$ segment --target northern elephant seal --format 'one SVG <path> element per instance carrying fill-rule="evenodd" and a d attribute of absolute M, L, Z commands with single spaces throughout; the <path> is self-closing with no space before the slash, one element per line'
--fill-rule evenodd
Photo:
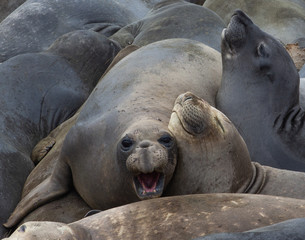
<path fill-rule="evenodd" d="M 225 25 L 221 18 L 216 14 L 210 10 L 202 6 L 197 5 L 181 0 L 165 0 L 155 5 L 149 13 L 142 19 L 132 23 L 124 27 L 112 36 L 110 38 L 119 42 L 122 47 L 132 44 L 143 46 L 160 40 L 174 38 L 185 38 L 199 41 L 219 51 L 220 51 L 221 32 Z"/>
<path fill-rule="evenodd" d="M 31 53 L 18 55 L 0 64 L 1 86 L 1 109 L 0 120 L 1 124 L 0 165 L 0 222 L 4 223 L 15 207 L 20 199 L 21 191 L 26 178 L 34 166 L 30 158 L 31 150 L 39 140 L 49 134 L 51 130 L 73 115 L 86 99 L 109 64 L 119 49 L 116 45 L 105 37 L 90 30 L 81 30 L 69 33 L 56 40 L 47 51 L 39 53 Z M 0 237 L 5 231 L 1 225 Z"/>
<path fill-rule="evenodd" d="M 0 4 L 0 22 L 4 19 L 12 12 L 23 3 L 26 1 L 24 0 L 2 0 Z"/>
<path fill-rule="evenodd" d="M 218 14 L 222 19 L 223 17 L 225 23 L 228 24 L 232 14 L 236 9 L 240 9 L 246 13 L 262 29 L 276 38 L 281 40 L 284 44 L 293 43 L 295 39 L 304 37 L 305 29 L 305 4 L 303 0 L 260 0 L 256 1 L 248 0 L 234 0 L 225 2 L 221 0 L 207 0 L 203 5 Z"/>
<path fill-rule="evenodd" d="M 291 58 L 281 43 L 255 25 L 247 15 L 241 11 L 235 11 L 227 28 L 223 31 L 222 38 L 222 56 L 223 68 L 222 83 L 217 95 L 217 108 L 221 110 L 234 124 L 240 132 L 246 143 L 251 156 L 251 160 L 257 162 L 274 167 L 299 171 L 305 171 L 305 157 L 304 144 L 303 140 L 305 133 L 303 125 L 305 116 L 304 111 L 299 104 L 299 75 Z"/>
<path fill-rule="evenodd" d="M 171 39 L 157 42 L 138 49 L 117 63 L 104 77 L 95 88 L 82 108 L 76 123 L 67 135 L 62 148 L 60 158 L 51 176 L 41 183 L 23 198 L 6 224 L 7 228 L 15 225 L 27 214 L 39 206 L 58 198 L 69 191 L 72 184 L 83 199 L 91 208 L 105 209 L 151 197 L 160 196 L 172 176 L 176 163 L 176 141 L 167 128 L 173 104 L 177 95 L 187 89 L 191 89 L 214 106 L 216 93 L 220 83 L 221 74 L 220 54 L 215 50 L 199 42 L 186 39 Z"/>
<path fill-rule="evenodd" d="M 85 218 L 79 221 L 68 224 L 49 222 L 29 222 L 22 225 L 7 239 L 47 239 L 51 240 L 60 239 L 73 239 L 78 240 L 93 239 L 147 239 L 151 240 L 156 239 L 191 239 L 208 234 L 223 232 L 235 232 L 246 231 L 255 228 L 266 226 L 290 219 L 295 218 L 305 218 L 305 201 L 291 198 L 278 197 L 263 195 L 241 194 L 196 194 L 190 195 L 159 198 L 138 202 L 107 210 Z"/>
<path fill-rule="evenodd" d="M 222 233 L 214 234 L 200 238 L 196 238 L 196 240 L 232 240 L 230 239 L 239 240 L 261 240 L 265 239 L 288 240 L 292 240 L 290 239 L 300 240 L 305 238 L 305 227 L 304 229 L 305 222 L 305 218 L 297 218 L 295 219 L 287 220 L 279 223 L 264 227 L 259 228 L 244 232 L 238 233 Z"/>
<path fill-rule="evenodd" d="M 79 109 L 78 112 L 61 124 L 46 137 L 39 141 L 32 151 L 31 158 L 34 163 L 38 164 L 31 172 L 27 178 L 22 191 L 22 198 L 24 197 L 40 183 L 50 176 L 58 160 L 64 139 L 70 128 L 74 125 L 79 114 Z M 77 193 L 73 190 L 63 197 L 46 204 L 33 211 L 24 218 L 22 222 L 33 220 L 38 221 L 45 221 L 43 220 L 67 223 L 78 220 L 84 216 L 91 209 Z M 135 46 L 128 46 L 128 47 L 120 51 L 116 56 L 105 72 L 109 71 L 118 61 L 138 48 Z"/>
<path fill-rule="evenodd" d="M 202 99 L 189 92 L 181 95 L 177 98 L 169 124 L 169 129 L 177 140 L 179 160 L 172 180 L 166 190 L 167 194 L 174 195 L 181 194 L 179 195 L 198 193 L 228 192 L 235 193 L 255 193 L 296 198 L 305 199 L 305 194 L 301 189 L 305 189 L 305 173 L 278 169 L 260 165 L 251 161 L 246 144 L 232 123 L 225 115 Z"/>
<path fill-rule="evenodd" d="M 40 52 L 45 50 L 59 37 L 69 32 L 76 30 L 86 30 L 91 29 L 107 36 L 109 36 L 113 34 L 122 27 L 139 19 L 130 10 L 121 6 L 120 1 L 104 0 L 90 0 L 86 1 L 82 0 L 51 1 L 47 0 L 28 0 L 19 7 L 5 19 L 0 24 L 0 63 L 14 56 L 24 53 Z M 139 1 L 135 0 L 136 3 L 129 2 L 134 6 Z"/>

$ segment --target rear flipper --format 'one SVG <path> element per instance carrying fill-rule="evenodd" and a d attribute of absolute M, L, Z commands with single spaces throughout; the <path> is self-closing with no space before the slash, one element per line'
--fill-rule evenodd
<path fill-rule="evenodd" d="M 7 228 L 12 228 L 17 224 L 28 214 L 35 209 L 47 203 L 59 198 L 66 193 L 69 192 L 72 186 L 72 178 L 70 169 L 68 165 L 64 162 L 58 161 L 54 170 L 51 176 L 46 179 L 37 186 L 32 190 L 20 201 L 12 214 L 4 225 Z"/>

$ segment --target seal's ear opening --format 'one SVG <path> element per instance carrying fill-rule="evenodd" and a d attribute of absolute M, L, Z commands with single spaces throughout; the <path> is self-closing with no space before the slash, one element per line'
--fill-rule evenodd
<path fill-rule="evenodd" d="M 258 57 L 259 61 L 259 70 L 262 75 L 265 76 L 272 82 L 274 81 L 274 75 L 272 74 L 271 67 L 272 65 L 270 55 L 271 54 L 270 50 L 267 45 L 263 42 L 260 42 L 257 47 L 256 49 L 256 53 Z"/>
<path fill-rule="evenodd" d="M 259 57 L 268 58 L 269 56 L 269 52 L 265 44 L 266 43 L 261 42 L 257 47 L 257 54 Z"/>

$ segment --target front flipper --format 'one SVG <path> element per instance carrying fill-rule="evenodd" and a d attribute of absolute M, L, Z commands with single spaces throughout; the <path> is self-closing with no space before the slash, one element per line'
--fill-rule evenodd
<path fill-rule="evenodd" d="M 65 162 L 59 161 L 56 166 L 51 176 L 46 179 L 38 185 L 25 196 L 18 204 L 14 211 L 11 215 L 8 220 L 4 225 L 6 228 L 10 228 L 14 226 L 20 222 L 26 215 L 35 209 L 53 200 L 58 198 L 66 193 L 71 189 L 72 183 L 72 179 L 71 172 L 69 166 Z"/>
<path fill-rule="evenodd" d="M 31 154 L 31 158 L 35 165 L 37 165 L 47 154 L 52 148 L 55 144 L 56 143 L 56 139 L 52 137 L 48 136 L 47 137 L 41 140 L 34 148 Z"/>

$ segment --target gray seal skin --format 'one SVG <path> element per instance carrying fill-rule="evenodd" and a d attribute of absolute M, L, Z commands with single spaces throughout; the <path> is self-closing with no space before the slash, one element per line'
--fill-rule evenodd
<path fill-rule="evenodd" d="M 24 198 L 30 191 L 52 174 L 55 165 L 58 160 L 64 139 L 71 127 L 74 125 L 79 114 L 80 108 L 77 113 L 54 129 L 49 135 L 38 142 L 32 151 L 31 158 L 34 163 L 38 164 L 30 173 L 24 185 L 22 193 L 22 198 Z M 55 200 L 42 206 L 28 214 L 21 222 L 21 223 L 29 221 L 51 221 L 67 223 L 79 220 L 85 216 L 87 212 L 91 210 L 81 197 L 73 190 L 63 197 Z M 139 48 L 133 45 L 131 45 L 126 48 L 122 49 L 116 56 L 106 70 L 103 75 L 107 72 L 118 62 L 127 55 Z"/>
<path fill-rule="evenodd" d="M 23 3 L 26 1 L 24 0 L 2 0 L 0 3 L 0 22 L 4 19 L 12 12 Z"/>
<path fill-rule="evenodd" d="M 207 8 L 181 0 L 167 0 L 155 5 L 153 9 L 142 19 L 124 27 L 112 36 L 110 38 L 120 43 L 122 47 L 132 44 L 139 46 L 143 46 L 160 40 L 174 38 L 185 38 L 199 41 L 219 51 L 220 51 L 220 43 L 221 39 L 220 36 L 225 25 L 222 19 L 216 14 Z"/>
<path fill-rule="evenodd" d="M 18 223 L 24 216 L 39 206 L 58 198 L 69 191 L 69 187 L 73 185 L 82 198 L 91 208 L 102 210 L 143 199 L 151 198 L 160 196 L 171 178 L 176 164 L 176 142 L 172 135 L 167 128 L 171 112 L 172 105 L 177 95 L 188 88 L 208 100 L 210 104 L 214 105 L 217 90 L 220 83 L 221 75 L 220 53 L 213 49 L 201 43 L 186 39 L 172 39 L 157 42 L 141 48 L 130 54 L 117 63 L 104 77 L 96 87 L 82 108 L 76 123 L 71 129 L 65 139 L 59 159 L 51 176 L 36 187 L 22 199 L 8 221 L 4 226 L 11 227 Z"/>
<path fill-rule="evenodd" d="M 305 222 L 305 218 L 295 218 L 297 219 L 292 219 L 268 226 L 240 233 L 219 233 L 199 238 L 196 238 L 196 240 L 232 240 L 230 239 L 239 240 L 262 240 L 266 239 L 275 240 L 301 240 L 305 238 L 305 227 L 304 229 Z"/>
<path fill-rule="evenodd" d="M 53 43 L 46 52 L 21 54 L 6 61 L 0 65 L 0 82 L 1 108 L 0 121 L 1 125 L 0 170 L 0 222 L 4 223 L 16 206 L 19 200 L 23 185 L 28 175 L 34 166 L 30 158 L 32 149 L 39 140 L 47 136 L 51 130 L 73 115 L 86 99 L 109 64 L 119 49 L 114 43 L 98 33 L 88 30 L 80 30 L 64 35 Z M 5 231 L 1 225 L 0 237 Z"/>
<path fill-rule="evenodd" d="M 13 56 L 24 53 L 45 51 L 56 39 L 62 35 L 75 30 L 86 30 L 91 29 L 99 32 L 109 37 L 122 27 L 139 19 L 128 9 L 126 9 L 116 1 L 110 0 L 70 0 L 60 1 L 38 0 L 28 0 L 18 8 L 0 23 L 0 63 Z"/>
<path fill-rule="evenodd" d="M 220 16 L 227 25 L 229 22 L 232 14 L 237 8 L 243 11 L 264 31 L 278 39 L 284 44 L 293 43 L 295 39 L 304 37 L 305 29 L 305 4 L 303 0 L 259 0 L 255 1 L 249 0 L 234 0 L 230 1 L 214 0 L 208 0 L 202 5 L 210 9 Z"/>
<path fill-rule="evenodd" d="M 173 195 L 179 195 L 199 193 L 223 193 L 227 192 L 234 193 L 255 193 L 295 198 L 305 199 L 305 193 L 299 190 L 305 188 L 305 173 L 295 171 L 283 170 L 261 165 L 257 163 L 251 162 L 247 147 L 241 136 L 232 123 L 223 113 L 209 105 L 208 103 L 190 92 L 179 95 L 176 100 L 170 120 L 169 125 L 169 129 L 176 139 L 179 151 L 178 154 L 179 158 L 173 178 L 166 190 L 166 194 Z"/>
<path fill-rule="evenodd" d="M 270 35 L 264 32 L 250 20 L 248 16 L 241 11 L 236 11 L 233 15 L 227 29 L 224 30 L 222 36 L 222 60 L 223 66 L 222 83 L 217 95 L 217 108 L 223 112 L 234 124 L 246 142 L 252 161 L 258 162 L 262 164 L 278 168 L 300 171 L 305 171 L 305 155 L 303 139 L 305 134 L 303 126 L 305 113 L 299 103 L 299 75 L 293 62 L 288 53 L 278 41 Z"/>
<path fill-rule="evenodd" d="M 226 194 L 196 194 L 152 199 L 134 203 L 115 208 L 109 209 L 69 224 L 50 222 L 28 222 L 20 226 L 8 239 L 29 239 L 33 240 L 38 239 L 73 239 L 78 240 L 93 239 L 146 239 L 150 240 L 161 239 L 191 239 L 213 233 L 228 232 L 240 232 L 266 226 L 287 220 L 297 218 L 305 218 L 305 201 L 297 199 L 278 197 L 263 195 L 241 194 Z"/>

